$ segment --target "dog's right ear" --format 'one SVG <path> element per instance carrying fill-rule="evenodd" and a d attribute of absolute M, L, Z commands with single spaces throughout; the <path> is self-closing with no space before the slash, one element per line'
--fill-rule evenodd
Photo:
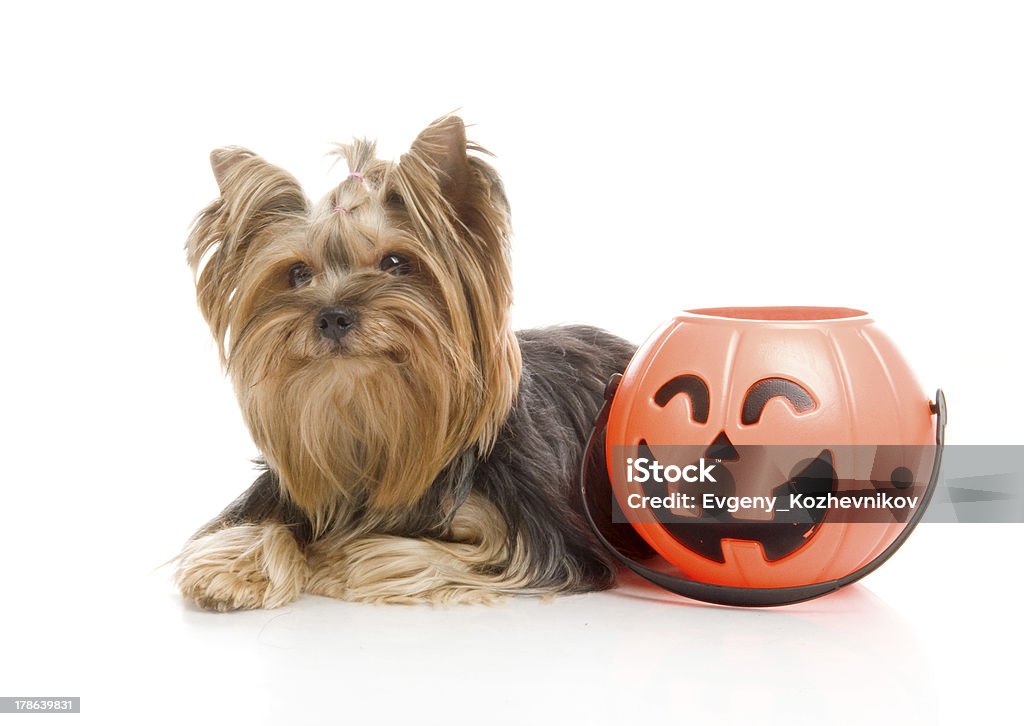
<path fill-rule="evenodd" d="M 280 168 L 266 161 L 255 153 L 243 147 L 232 146 L 215 149 L 210 153 L 210 164 L 222 197 L 235 195 L 247 184 L 268 182 L 274 185 L 274 189 L 270 190 L 274 195 L 285 194 L 284 202 L 290 201 L 297 202 L 295 211 L 304 211 L 307 203 L 298 183 L 292 176 Z M 298 192 L 297 198 L 293 192 Z"/>
<path fill-rule="evenodd" d="M 225 147 L 212 150 L 210 154 L 210 162 L 213 173 L 222 195 L 228 186 L 228 182 L 230 171 L 247 159 L 259 159 L 257 155 L 246 149 L 239 147 Z"/>
<path fill-rule="evenodd" d="M 275 238 L 289 227 L 306 220 L 310 205 L 298 182 L 290 174 L 245 148 L 228 147 L 211 151 L 210 162 L 221 196 L 200 213 L 189 236 L 186 248 L 189 262 L 196 276 L 197 295 L 200 307 L 220 347 L 222 359 L 226 359 L 228 329 L 239 314 L 239 297 L 233 293 L 246 282 L 240 278 L 244 271 L 262 268 L 251 263 Z"/>

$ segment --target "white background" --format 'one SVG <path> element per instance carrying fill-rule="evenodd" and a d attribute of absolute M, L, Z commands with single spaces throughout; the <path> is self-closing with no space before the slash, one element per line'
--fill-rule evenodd
<path fill-rule="evenodd" d="M 911 360 L 925 387 L 947 390 L 955 443 L 1022 443 L 1019 247 L 1024 236 L 1024 15 L 1014 3 L 633 3 L 462 4 L 381 2 L 198 4 L 19 3 L 6 9 L 1 31 L 0 197 L 3 201 L 2 365 L 3 489 L 0 498 L 0 695 L 80 695 L 84 713 L 59 722 L 601 723 L 608 721 L 945 721 L 1019 718 L 1020 573 L 1021 526 L 927 525 L 883 569 L 859 585 L 819 602 L 776 611 L 732 611 L 684 602 L 635 583 L 609 593 L 483 608 L 371 607 L 311 597 L 278 611 L 211 616 L 180 602 L 163 567 L 187 536 L 249 483 L 253 450 L 197 308 L 182 248 L 191 217 L 216 194 L 206 155 L 217 145 L 244 144 L 295 173 L 316 198 L 345 174 L 324 155 L 332 143 L 363 134 L 379 138 L 382 155 L 396 157 L 429 120 L 459 108 L 475 139 L 494 152 L 514 209 L 517 326 L 588 321 L 638 341 L 680 308 L 717 305 L 820 304 L 869 309 Z"/>

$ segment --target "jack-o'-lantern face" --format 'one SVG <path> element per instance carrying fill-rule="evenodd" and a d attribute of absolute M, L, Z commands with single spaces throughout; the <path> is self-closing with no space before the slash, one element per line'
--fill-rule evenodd
<path fill-rule="evenodd" d="M 607 436 L 609 470 L 621 509 L 657 551 L 688 573 L 699 572 L 706 583 L 761 587 L 826 578 L 844 557 L 864 559 L 891 542 L 902 528 L 908 512 L 895 510 L 887 519 L 853 525 L 828 523 L 824 510 L 765 508 L 760 501 L 788 501 L 791 494 L 815 497 L 843 492 L 901 488 L 929 478 L 928 452 L 934 439 L 926 398 L 893 346 L 859 310 L 774 308 L 758 310 L 770 317 L 749 318 L 749 310 L 692 311 L 673 320 L 642 347 L 627 370 L 612 405 Z M 647 482 L 641 488 L 626 481 L 624 463 L 629 458 L 683 467 L 701 458 L 714 463 L 714 482 Z M 660 512 L 631 515 L 625 499 L 637 490 L 650 497 L 689 494 L 691 503 Z M 720 503 L 732 497 L 763 498 L 750 507 L 725 507 Z M 836 549 L 855 534 L 861 546 Z M 908 467 L 905 446 L 920 447 Z M 922 407 L 911 416 L 905 414 L 906 407 Z"/>
<path fill-rule="evenodd" d="M 680 483 L 675 491 L 691 495 L 696 503 L 690 508 L 662 513 L 659 518 L 672 538 L 688 549 L 716 562 L 726 562 L 721 543 L 729 539 L 759 543 L 768 562 L 786 557 L 809 542 L 816 528 L 824 519 L 824 510 L 779 511 L 773 507 L 769 521 L 757 515 L 768 514 L 763 507 L 747 507 L 748 512 L 730 510 L 724 503 L 737 496 L 759 496 L 757 481 L 775 481 L 768 495 L 780 501 L 793 494 L 816 496 L 837 491 L 837 479 L 831 452 L 823 448 L 814 458 L 798 460 L 790 469 L 789 477 L 778 477 L 778 470 L 785 460 L 794 458 L 795 450 L 780 447 L 746 446 L 742 455 L 724 427 L 700 454 L 705 459 L 715 462 L 715 482 Z M 818 405 L 809 391 L 798 382 L 778 377 L 768 377 L 755 382 L 745 393 L 740 408 L 740 423 L 746 426 L 757 426 L 769 399 L 783 397 L 798 416 L 814 411 Z M 660 386 L 654 395 L 654 404 L 665 409 L 676 395 L 687 395 L 693 423 L 706 425 L 710 416 L 710 397 L 707 383 L 695 375 L 687 374 L 674 377 Z M 640 439 L 636 455 L 653 462 L 658 459 L 645 439 Z M 653 496 L 664 497 L 670 493 L 668 483 L 654 481 L 647 488 Z M 743 484 L 737 485 L 737 475 Z"/>

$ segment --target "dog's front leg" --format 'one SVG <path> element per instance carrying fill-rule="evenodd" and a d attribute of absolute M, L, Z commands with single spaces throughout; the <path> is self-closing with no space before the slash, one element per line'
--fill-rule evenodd
<path fill-rule="evenodd" d="M 203 608 L 221 611 L 282 606 L 298 597 L 309 578 L 309 569 L 303 547 L 310 538 L 310 524 L 301 514 L 282 500 L 277 475 L 267 470 L 254 484 L 219 515 L 196 533 L 186 544 L 178 558 L 176 581 L 183 594 Z"/>

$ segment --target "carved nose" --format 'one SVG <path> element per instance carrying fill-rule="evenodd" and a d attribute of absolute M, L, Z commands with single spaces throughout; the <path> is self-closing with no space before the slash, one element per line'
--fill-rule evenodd
<path fill-rule="evenodd" d="M 321 336 L 329 340 L 340 342 L 353 327 L 355 322 L 355 315 L 348 307 L 337 306 L 323 309 L 316 318 L 316 326 Z"/>
<path fill-rule="evenodd" d="M 724 430 L 723 430 L 708 447 L 704 455 L 706 459 L 715 459 L 723 461 L 735 461 L 739 459 L 739 454 Z"/>

